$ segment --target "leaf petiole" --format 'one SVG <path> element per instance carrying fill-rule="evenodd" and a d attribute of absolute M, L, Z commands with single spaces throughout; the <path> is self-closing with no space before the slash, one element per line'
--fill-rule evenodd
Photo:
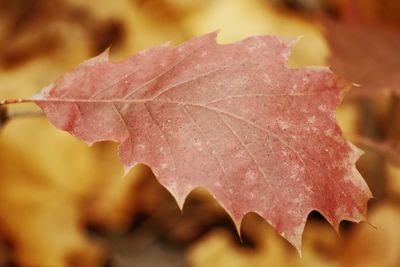
<path fill-rule="evenodd" d="M 0 100 L 0 106 L 4 105 L 15 104 L 23 103 L 32 102 L 31 100 L 23 99 L 8 99 L 6 100 Z"/>

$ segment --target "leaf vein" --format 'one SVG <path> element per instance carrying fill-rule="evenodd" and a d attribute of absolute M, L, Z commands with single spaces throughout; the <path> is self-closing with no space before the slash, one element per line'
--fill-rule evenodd
<path fill-rule="evenodd" d="M 171 90 L 187 83 L 192 82 L 198 80 L 202 78 L 205 78 L 213 74 L 228 68 L 233 66 L 231 65 L 226 65 L 224 66 L 223 66 L 205 73 L 185 80 L 180 82 L 161 89 L 160 89 L 159 93 L 154 96 L 153 97 L 152 99 L 154 100 Z"/>
<path fill-rule="evenodd" d="M 220 119 L 228 128 L 232 133 L 239 141 L 245 149 L 254 162 L 257 166 L 260 172 L 266 180 L 268 178 L 262 169 L 261 166 L 258 162 L 253 154 L 245 144 L 238 134 L 222 117 L 218 112 L 217 115 Z"/>
<path fill-rule="evenodd" d="M 176 63 L 171 66 L 166 70 L 157 75 L 137 88 L 134 89 L 125 96 L 122 98 L 128 98 L 138 91 L 142 89 L 146 86 L 155 81 L 159 79 L 167 74 L 171 71 L 176 67 L 189 58 L 194 55 L 205 46 L 203 45 L 202 45 L 198 47 L 198 48 L 186 55 L 180 60 Z"/>
<path fill-rule="evenodd" d="M 185 106 L 186 105 L 182 105 L 182 108 L 187 115 L 188 117 L 198 130 L 203 137 L 208 143 L 208 146 L 211 148 L 213 156 L 214 156 L 218 163 L 223 173 L 225 178 L 228 179 L 225 169 L 222 164 L 221 161 L 217 155 L 216 151 L 215 150 L 212 146 L 211 142 L 207 136 L 205 134 L 198 124 L 194 119 L 192 115 L 191 115 L 189 111 Z"/>
<path fill-rule="evenodd" d="M 146 102 L 143 103 L 145 109 L 149 115 L 153 122 L 160 131 L 162 135 L 162 138 L 166 141 L 168 148 L 170 152 L 171 157 L 174 169 L 175 174 L 178 174 L 176 173 L 177 171 L 175 158 L 173 154 L 172 148 L 168 139 L 163 129 L 160 127 L 155 119 L 153 114 L 148 107 Z"/>
<path fill-rule="evenodd" d="M 272 136 L 280 142 L 285 146 L 289 148 L 291 151 L 295 153 L 295 154 L 301 162 L 304 167 L 306 167 L 304 161 L 297 150 L 291 146 L 286 142 L 279 137 L 278 135 L 273 132 L 258 125 L 246 119 L 226 111 L 221 110 L 216 108 L 212 108 L 207 106 L 203 106 L 203 107 L 214 111 L 215 112 L 224 114 L 237 119 L 246 123 L 247 124 L 252 126 Z"/>
<path fill-rule="evenodd" d="M 129 137 L 129 141 L 131 147 L 133 143 L 133 141 L 130 130 L 126 121 L 120 111 L 115 104 L 114 102 L 112 105 L 120 119 L 120 120 L 123 124 L 125 129 L 126 129 L 127 134 Z M 132 156 L 132 149 L 130 149 L 129 152 L 129 162 L 131 162 Z"/>

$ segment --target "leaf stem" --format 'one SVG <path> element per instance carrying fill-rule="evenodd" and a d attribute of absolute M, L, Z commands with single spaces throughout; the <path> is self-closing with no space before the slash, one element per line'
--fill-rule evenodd
<path fill-rule="evenodd" d="M 13 104 L 25 103 L 32 102 L 32 100 L 26 99 L 7 99 L 5 100 L 0 100 L 0 106 L 6 105 Z"/>

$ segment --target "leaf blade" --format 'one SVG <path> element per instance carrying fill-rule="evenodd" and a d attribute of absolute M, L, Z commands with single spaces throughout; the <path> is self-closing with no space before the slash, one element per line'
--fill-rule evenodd
<path fill-rule="evenodd" d="M 358 221 L 365 218 L 367 200 L 371 197 L 371 193 L 354 165 L 359 153 L 344 140 L 335 119 L 335 110 L 340 101 L 340 83 L 327 68 L 288 69 L 286 63 L 294 41 L 270 36 L 252 37 L 233 44 L 217 45 L 215 32 L 189 41 L 176 48 L 160 47 L 146 50 L 122 62 L 112 63 L 105 54 L 87 61 L 59 81 L 44 90 L 34 100 L 44 111 L 55 126 L 67 131 L 88 143 L 110 140 L 120 143 L 120 157 L 127 169 L 141 162 L 151 167 L 161 183 L 172 193 L 181 207 L 190 191 L 197 187 L 204 187 L 215 197 L 239 225 L 241 218 L 250 211 L 256 212 L 274 226 L 276 230 L 299 250 L 301 245 L 301 236 L 308 214 L 313 210 L 319 210 L 336 229 L 343 218 Z"/>

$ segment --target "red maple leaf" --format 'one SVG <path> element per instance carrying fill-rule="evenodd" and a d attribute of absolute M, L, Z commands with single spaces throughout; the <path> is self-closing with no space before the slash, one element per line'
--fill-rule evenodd
<path fill-rule="evenodd" d="M 337 229 L 341 220 L 359 221 L 365 218 L 366 206 L 371 194 L 366 184 L 356 169 L 354 164 L 360 153 L 344 140 L 335 119 L 335 110 L 340 101 L 340 86 L 334 75 L 326 68 L 289 69 L 286 65 L 291 49 L 296 40 L 267 36 L 249 38 L 233 44 L 220 45 L 215 42 L 216 32 L 189 41 L 174 49 L 166 45 L 146 50 L 121 62 L 110 62 L 106 53 L 87 61 L 55 83 L 46 88 L 33 99 L 43 110 L 55 126 L 68 132 L 89 144 L 104 140 L 110 140 L 120 143 L 119 152 L 121 160 L 128 169 L 140 162 L 150 166 L 159 180 L 173 195 L 181 208 L 188 193 L 196 187 L 204 187 L 218 200 L 239 226 L 241 218 L 247 213 L 253 211 L 263 217 L 299 250 L 301 245 L 301 237 L 308 214 L 314 210 L 319 211 Z"/>

